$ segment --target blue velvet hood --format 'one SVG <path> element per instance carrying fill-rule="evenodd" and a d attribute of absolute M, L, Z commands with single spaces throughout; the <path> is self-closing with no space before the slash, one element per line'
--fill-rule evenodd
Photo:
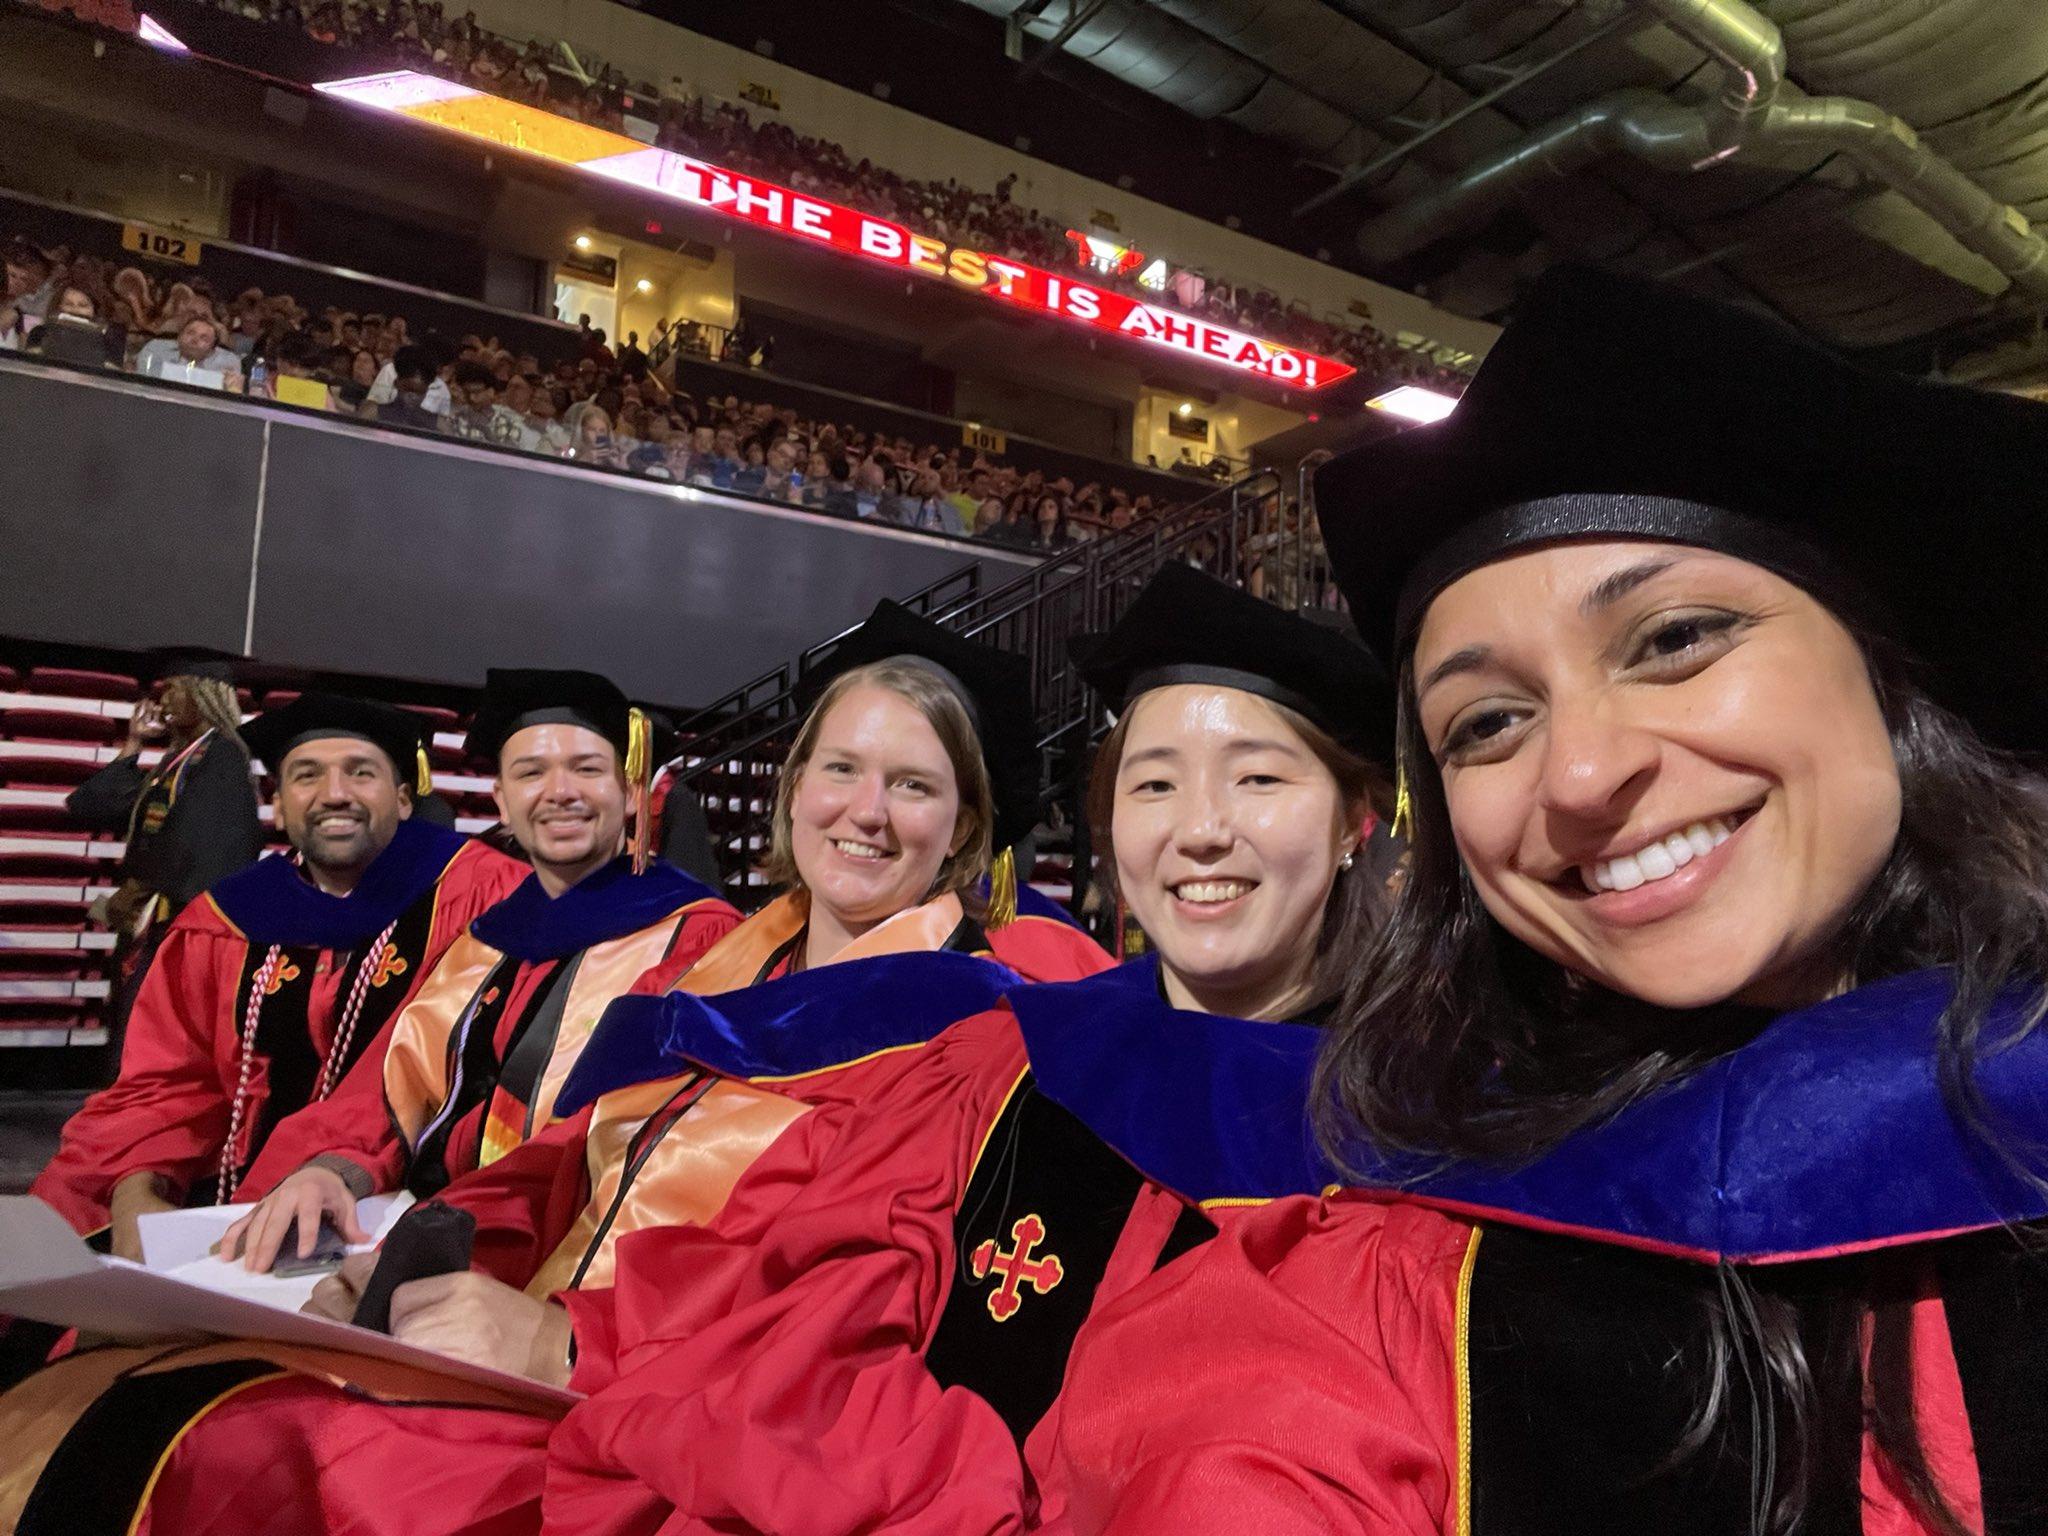
<path fill-rule="evenodd" d="M 351 951 L 375 937 L 435 885 L 456 855 L 470 841 L 462 835 L 415 818 L 399 822 L 391 842 L 372 862 L 350 894 L 340 897 L 321 891 L 302 875 L 294 859 L 270 855 L 217 883 L 207 894 L 221 913 L 253 944 Z"/>
<path fill-rule="evenodd" d="M 1708 1262 L 1766 1263 L 1829 1256 L 2048 1217 L 2048 1195 L 1972 1137 L 1951 1112 L 1937 1081 L 1936 1025 L 1952 994 L 1949 973 L 1934 969 L 1891 978 L 1775 1019 L 1752 1040 L 1518 1169 L 1455 1165 L 1422 1175 L 1364 1150 L 1349 1159 L 1365 1176 L 1344 1176 L 1322 1155 L 1309 1128 L 1308 1099 L 1320 1032 L 1301 1025 L 1255 1023 L 1173 1010 L 1158 993 L 1156 961 L 1140 961 L 1080 982 L 1024 988 L 1012 997 L 1039 1085 L 1154 1181 L 1198 1202 L 1254 1201 L 1354 1185 L 1463 1214 Z M 1975 1080 L 2002 1134 L 2013 1148 L 2048 1146 L 2048 1031 L 1982 1054 Z M 2001 1043 L 2024 1017 L 2031 994 L 2015 988 L 1996 1004 L 1983 1038 Z"/>
<path fill-rule="evenodd" d="M 709 996 L 673 991 L 662 995 L 620 997 L 611 1003 L 557 1098 L 556 1114 L 567 1116 L 609 1091 L 698 1069 L 737 1079 L 771 1081 L 824 1071 L 884 1052 L 922 1044 L 955 1022 L 996 1006 L 1011 987 L 1029 991 L 1015 971 L 985 958 L 949 951 L 892 954 L 852 960 Z"/>

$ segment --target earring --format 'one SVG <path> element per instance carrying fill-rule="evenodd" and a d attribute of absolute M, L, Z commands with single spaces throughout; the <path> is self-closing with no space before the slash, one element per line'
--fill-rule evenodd
<path fill-rule="evenodd" d="M 1355 852 L 1348 852 L 1340 859 L 1339 868 L 1341 872 L 1348 872 L 1353 868 L 1355 861 Z"/>

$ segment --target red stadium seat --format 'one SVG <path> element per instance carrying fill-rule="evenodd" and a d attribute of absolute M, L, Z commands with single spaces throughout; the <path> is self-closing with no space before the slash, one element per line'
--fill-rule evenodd
<path fill-rule="evenodd" d="M 10 780 L 0 783 L 0 827 L 13 831 L 42 831 L 63 832 L 76 826 L 65 805 L 67 792 L 63 787 L 46 784 L 25 784 Z"/>
<path fill-rule="evenodd" d="M 127 727 L 125 720 L 100 714 L 86 707 L 70 709 L 47 706 L 24 706 L 0 709 L 0 734 L 17 739 L 45 739 L 95 743 L 117 743 L 125 738 Z"/>
<path fill-rule="evenodd" d="M 93 743 L 0 740 L 0 779 L 12 783 L 74 787 L 92 775 L 101 764 L 103 748 Z"/>
<path fill-rule="evenodd" d="M 0 1046 L 20 1048 L 99 1044 L 105 1041 L 105 1032 L 94 1015 L 81 1008 L 60 1003 L 40 1002 L 21 1005 L 0 1004 Z"/>
<path fill-rule="evenodd" d="M 53 962 L 74 963 L 112 948 L 113 935 L 104 931 L 90 931 L 82 921 L 43 923 L 31 923 L 0 919 L 0 965 L 13 965 L 25 962 Z"/>
<path fill-rule="evenodd" d="M 37 666 L 28 671 L 24 692 L 100 700 L 133 701 L 140 696 L 141 690 L 135 678 L 126 674 L 82 669 Z"/>
<path fill-rule="evenodd" d="M 443 707 L 408 703 L 399 707 L 422 718 L 437 732 L 459 732 L 463 727 L 463 717 L 454 710 Z"/>
<path fill-rule="evenodd" d="M 0 827 L 0 876 L 9 879 L 57 879 L 108 876 L 113 871 L 121 845 L 115 842 L 91 839 L 79 834 L 60 835 L 43 832 L 12 832 Z"/>

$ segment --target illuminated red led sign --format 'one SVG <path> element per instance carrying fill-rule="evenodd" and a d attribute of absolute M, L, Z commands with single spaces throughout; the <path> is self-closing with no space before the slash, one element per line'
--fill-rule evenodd
<path fill-rule="evenodd" d="M 1101 286 L 915 232 L 897 223 L 747 175 L 416 72 L 397 72 L 318 85 L 322 92 L 546 159 L 705 209 L 779 234 L 948 283 L 1028 312 L 1052 316 L 1301 389 L 1324 389 L 1357 371 L 1346 363 L 1252 336 Z"/>

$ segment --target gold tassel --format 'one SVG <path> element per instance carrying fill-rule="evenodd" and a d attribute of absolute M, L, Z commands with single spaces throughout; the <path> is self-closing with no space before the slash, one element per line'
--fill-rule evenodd
<path fill-rule="evenodd" d="M 1005 848 L 994 859 L 990 872 L 990 892 L 984 927 L 991 929 L 1002 928 L 1017 919 L 1017 872 L 1013 849 Z"/>
<path fill-rule="evenodd" d="M 433 787 L 429 756 L 425 746 L 416 746 L 415 783 L 415 794 L 417 798 L 423 798 L 432 793 Z"/>
<path fill-rule="evenodd" d="M 1396 797 L 1392 825 L 1393 835 L 1404 840 L 1409 838 L 1413 831 L 1413 807 L 1404 763 L 1397 767 Z"/>
<path fill-rule="evenodd" d="M 652 764 L 652 727 L 649 718 L 639 708 L 630 708 L 628 720 L 628 746 L 624 767 L 630 793 L 636 804 L 637 812 L 631 846 L 633 874 L 643 874 L 651 861 L 653 833 Z"/>
<path fill-rule="evenodd" d="M 623 771 L 629 783 L 641 784 L 647 776 L 651 754 L 651 723 L 643 711 L 637 708 L 630 708 L 628 720 L 628 746 Z"/>

